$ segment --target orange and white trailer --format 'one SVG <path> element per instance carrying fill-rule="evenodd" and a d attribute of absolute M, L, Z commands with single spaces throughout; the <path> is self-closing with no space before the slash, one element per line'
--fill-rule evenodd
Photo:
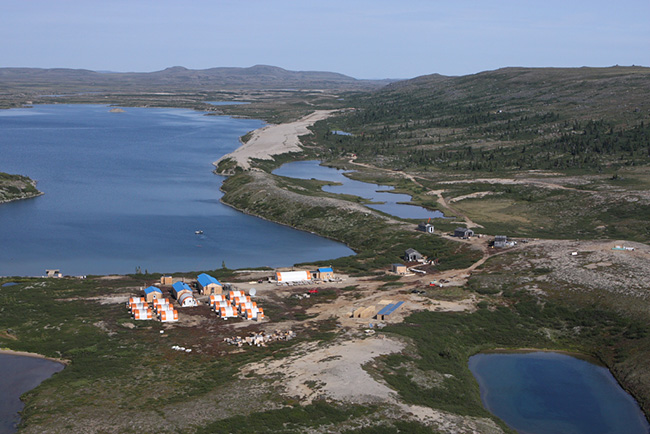
<path fill-rule="evenodd" d="M 133 303 L 146 303 L 146 301 L 144 297 L 130 297 L 127 303 L 127 306 Z"/>
<path fill-rule="evenodd" d="M 211 305 L 217 302 L 224 301 L 226 300 L 226 297 L 222 294 L 213 294 L 209 296 L 209 302 Z"/>
<path fill-rule="evenodd" d="M 148 309 L 144 310 L 137 310 L 137 309 L 132 311 L 133 317 L 136 320 L 153 320 L 152 311 Z"/>
<path fill-rule="evenodd" d="M 170 302 L 169 299 L 159 299 L 161 300 L 156 300 L 153 302 L 153 306 L 154 310 L 158 309 L 159 308 L 163 308 L 166 306 L 170 306 Z"/>
<path fill-rule="evenodd" d="M 247 309 L 250 309 L 257 308 L 257 303 L 255 302 L 243 302 L 238 305 L 238 310 L 240 313 Z"/>
<path fill-rule="evenodd" d="M 228 300 L 232 300 L 231 301 L 236 297 L 241 297 L 245 295 L 243 292 L 243 291 L 236 290 L 234 291 L 229 291 L 228 296 Z"/>
<path fill-rule="evenodd" d="M 149 307 L 147 303 L 132 303 L 129 305 L 129 309 L 130 311 L 137 310 L 141 310 L 148 309 Z"/>
<path fill-rule="evenodd" d="M 259 319 L 263 319 L 264 315 L 263 310 L 260 308 L 254 307 L 256 308 L 247 309 L 243 310 L 241 315 L 244 319 L 251 320 L 255 320 Z"/>
<path fill-rule="evenodd" d="M 214 302 L 216 303 L 211 304 L 211 309 L 218 313 L 219 309 L 223 307 L 229 307 L 231 306 L 229 302 L 224 300 L 225 301 Z"/>
<path fill-rule="evenodd" d="M 234 299 L 231 299 L 232 302 L 234 306 L 241 304 L 241 303 L 250 302 L 251 300 L 250 296 L 245 296 L 243 295 L 239 297 L 234 297 Z"/>
<path fill-rule="evenodd" d="M 174 309 L 170 310 L 161 310 L 159 314 L 159 318 L 161 322 L 174 322 L 178 321 L 178 311 Z"/>
<path fill-rule="evenodd" d="M 255 319 L 259 321 L 260 320 L 264 319 L 264 313 L 263 308 L 258 308 L 257 314 Z"/>
<path fill-rule="evenodd" d="M 230 307 L 223 307 L 219 309 L 219 316 L 223 319 L 232 318 L 237 317 L 237 312 L 235 308 L 228 306 Z"/>

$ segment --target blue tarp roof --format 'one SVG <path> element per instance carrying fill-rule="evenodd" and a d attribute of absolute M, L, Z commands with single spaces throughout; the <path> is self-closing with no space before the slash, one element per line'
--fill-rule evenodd
<path fill-rule="evenodd" d="M 220 282 L 215 278 L 205 273 L 203 273 L 199 275 L 198 274 L 197 279 L 198 283 L 203 287 L 204 287 L 210 284 L 216 284 L 220 286 L 221 286 Z"/>
<path fill-rule="evenodd" d="M 162 294 L 162 292 L 160 288 L 154 286 L 150 286 L 150 287 L 144 289 L 144 293 L 147 294 L 148 294 L 152 292 L 158 292 Z"/>
<path fill-rule="evenodd" d="M 320 273 L 327 272 L 333 272 L 333 269 L 330 267 L 326 267 L 324 268 L 318 268 L 318 272 L 322 272 Z"/>
<path fill-rule="evenodd" d="M 394 304 L 390 304 L 386 306 L 377 313 L 378 317 L 380 315 L 385 315 L 383 316 L 389 315 L 392 313 L 404 303 L 405 302 L 401 301 L 399 302 Z"/>
<path fill-rule="evenodd" d="M 177 293 L 181 291 L 186 289 L 191 291 L 191 288 L 185 283 L 180 281 L 175 283 L 172 286 L 175 292 Z"/>

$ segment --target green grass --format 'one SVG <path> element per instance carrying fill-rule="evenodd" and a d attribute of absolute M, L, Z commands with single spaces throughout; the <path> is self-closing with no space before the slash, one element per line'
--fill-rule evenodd
<path fill-rule="evenodd" d="M 266 411 L 244 416 L 237 416 L 217 421 L 197 430 L 196 434 L 221 433 L 288 433 L 305 432 L 310 429 L 346 422 L 364 416 L 368 416 L 375 410 L 371 407 L 366 407 L 351 405 L 342 406 L 321 401 L 316 401 L 306 406 L 294 405 L 275 410 Z"/>

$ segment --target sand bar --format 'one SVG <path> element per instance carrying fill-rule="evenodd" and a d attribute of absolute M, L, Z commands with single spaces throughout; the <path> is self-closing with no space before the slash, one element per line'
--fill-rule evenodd
<path fill-rule="evenodd" d="M 292 152 L 301 152 L 299 136 L 303 135 L 310 134 L 309 127 L 318 121 L 326 118 L 337 110 L 318 110 L 298 120 L 293 122 L 274 125 L 268 125 L 262 128 L 253 131 L 252 136 L 249 140 L 233 152 L 225 155 L 213 163 L 216 167 L 222 161 L 230 158 L 235 160 L 238 166 L 246 170 L 250 170 L 250 159 L 272 159 L 272 156 Z"/>

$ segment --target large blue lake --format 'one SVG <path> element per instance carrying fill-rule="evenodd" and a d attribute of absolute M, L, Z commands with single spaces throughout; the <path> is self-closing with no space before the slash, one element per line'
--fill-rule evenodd
<path fill-rule="evenodd" d="M 330 185 L 322 187 L 323 191 L 339 194 L 347 194 L 357 196 L 375 202 L 366 206 L 400 218 L 420 219 L 437 218 L 444 217 L 440 211 L 432 211 L 422 207 L 403 203 L 411 201 L 410 195 L 389 192 L 395 187 L 362 182 L 348 178 L 345 174 L 353 171 L 345 171 L 320 165 L 319 161 L 310 161 L 299 161 L 287 163 L 272 172 L 277 175 L 301 179 L 315 179 L 340 183 L 340 185 Z"/>
<path fill-rule="evenodd" d="M 291 265 L 297 262 L 323 260 L 353 254 L 352 250 L 339 243 L 240 213 L 220 203 L 222 178 L 213 174 L 212 162 L 239 146 L 238 137 L 263 125 L 260 121 L 206 115 L 195 111 L 179 109 L 126 108 L 124 113 L 110 113 L 110 107 L 98 105 L 45 105 L 32 108 L 0 111 L 0 171 L 27 175 L 38 181 L 38 188 L 46 194 L 37 198 L 0 205 L 0 275 L 42 275 L 46 268 L 58 268 L 65 274 L 133 273 L 136 267 L 153 272 L 193 271 L 220 268 L 223 262 L 230 268 Z M 194 230 L 204 230 L 203 235 L 196 235 Z"/>
<path fill-rule="evenodd" d="M 541 434 L 615 434 L 648 434 L 650 426 L 635 400 L 623 390 L 606 368 L 564 354 L 544 352 L 529 353 L 500 353 L 478 354 L 470 358 L 469 367 L 480 385 L 481 398 L 485 407 L 520 433 Z"/>
<path fill-rule="evenodd" d="M 64 364 L 44 359 L 8 354 L 0 354 L 0 388 L 0 430 L 0 434 L 14 433 L 20 420 L 18 413 L 24 406 L 20 399 L 21 395 L 37 386 L 43 381 L 64 368 Z"/>

